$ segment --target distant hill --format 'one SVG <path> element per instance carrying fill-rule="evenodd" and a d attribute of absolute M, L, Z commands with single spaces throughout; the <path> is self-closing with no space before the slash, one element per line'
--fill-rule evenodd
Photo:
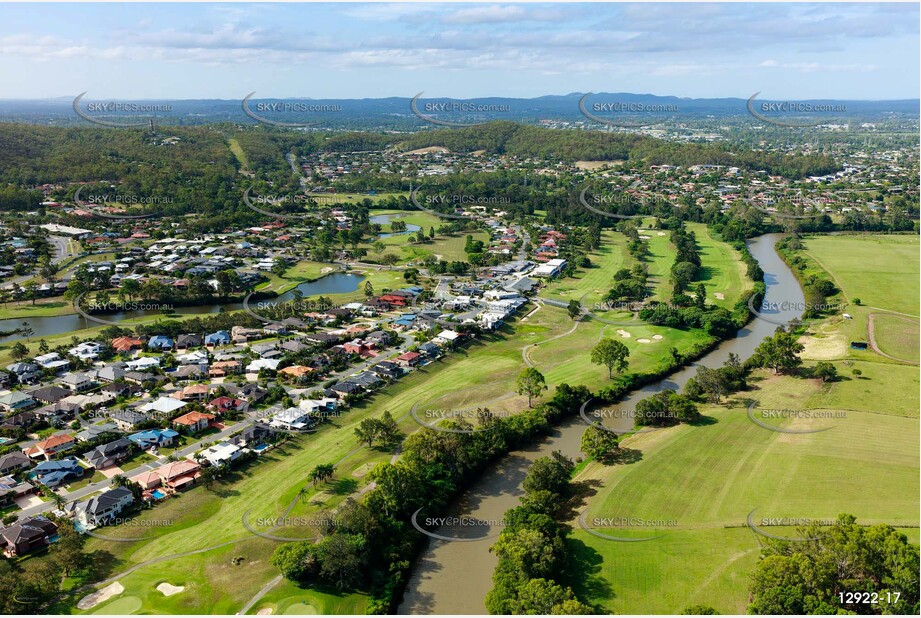
<path fill-rule="evenodd" d="M 367 98 L 363 99 L 257 98 L 257 92 L 247 105 L 254 115 L 273 121 L 291 123 L 309 123 L 320 128 L 366 128 L 400 130 L 411 130 L 433 125 L 411 112 L 412 97 Z M 579 104 L 584 92 L 528 98 L 487 97 L 470 99 L 426 98 L 424 94 L 417 102 L 419 112 L 439 122 L 468 124 L 493 120 L 506 120 L 530 124 L 543 122 L 580 123 L 594 124 L 580 112 Z M 629 122 L 646 121 L 702 120 L 748 116 L 746 98 L 688 98 L 628 93 L 595 93 L 585 98 L 585 108 L 601 117 L 623 119 Z M 159 124 L 195 125 L 226 122 L 254 124 L 258 121 L 245 113 L 242 106 L 243 96 L 238 100 L 214 99 L 190 100 L 93 100 L 90 92 L 81 102 L 81 110 L 99 102 L 130 104 L 137 106 L 169 106 L 169 111 L 149 114 L 119 111 L 108 113 L 97 110 L 89 113 L 92 117 L 115 122 L 153 118 Z M 44 124 L 90 124 L 73 111 L 71 96 L 41 100 L 0 99 L 0 120 Z M 921 105 L 918 99 L 884 101 L 828 100 L 805 100 L 800 103 L 846 109 L 846 113 L 827 113 L 829 119 L 871 121 L 892 118 L 917 119 Z M 758 104 L 783 103 L 759 95 Z M 635 111 L 649 107 L 675 111 Z M 608 111 L 615 105 L 618 111 Z"/>

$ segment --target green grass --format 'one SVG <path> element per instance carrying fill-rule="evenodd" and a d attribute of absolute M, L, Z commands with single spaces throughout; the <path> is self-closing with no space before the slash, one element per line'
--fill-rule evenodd
<path fill-rule="evenodd" d="M 51 317 L 75 313 L 72 303 L 69 302 L 60 297 L 45 299 L 36 299 L 35 304 L 30 301 L 19 301 L 6 303 L 0 310 L 0 320 L 11 319 L 18 319 L 27 320 L 34 317 Z"/>
<path fill-rule="evenodd" d="M 607 467 L 592 462 L 578 479 L 603 480 L 603 484 L 589 501 L 587 520 L 597 517 L 632 517 L 676 520 L 677 527 L 660 527 L 663 539 L 638 543 L 620 543 L 591 536 L 577 526 L 571 546 L 583 566 L 570 577 L 578 592 L 613 613 L 678 613 L 691 604 L 711 605 L 722 613 L 746 613 L 748 577 L 758 555 L 758 537 L 743 527 L 748 513 L 757 507 L 757 517 L 801 517 L 833 519 L 841 512 L 853 513 L 861 523 L 885 522 L 905 527 L 911 538 L 917 539 L 918 507 L 915 492 L 919 470 L 917 395 L 913 418 L 849 410 L 843 419 L 782 420 L 800 429 L 835 424 L 828 432 L 795 435 L 768 431 L 750 422 L 740 396 L 731 408 L 711 406 L 704 411 L 714 422 L 708 425 L 676 427 L 630 437 L 623 444 L 643 454 L 637 463 Z M 797 409 L 834 407 L 835 396 L 826 396 L 819 381 L 759 374 L 755 390 L 743 395 L 758 399 L 762 407 Z M 902 395 L 889 383 L 888 396 L 877 401 L 880 412 Z"/>
<path fill-rule="evenodd" d="M 611 288 L 612 278 L 616 270 L 629 267 L 634 261 L 626 251 L 626 239 L 623 234 L 606 229 L 602 234 L 600 247 L 588 255 L 592 263 L 589 269 L 578 269 L 576 276 L 554 280 L 541 291 L 541 296 L 564 301 L 580 300 L 586 308 L 595 303 L 600 302 Z"/>
<path fill-rule="evenodd" d="M 752 288 L 753 282 L 747 277 L 745 264 L 741 259 L 739 252 L 726 243 L 717 240 L 712 237 L 706 225 L 698 223 L 687 223 L 687 229 L 695 233 L 702 263 L 699 278 L 691 285 L 695 289 L 698 282 L 703 283 L 706 287 L 708 303 L 731 309 L 742 293 Z M 723 299 L 718 298 L 717 294 L 721 294 Z"/>
<path fill-rule="evenodd" d="M 228 143 L 229 149 L 240 164 L 243 171 L 249 170 L 249 163 L 245 152 L 239 142 L 236 138 L 229 138 Z"/>
<path fill-rule="evenodd" d="M 915 235 L 839 235 L 811 237 L 805 240 L 806 253 L 832 274 L 850 301 L 859 298 L 864 305 L 918 316 L 921 293 L 919 282 L 919 237 Z"/>
<path fill-rule="evenodd" d="M 259 610 L 267 608 L 271 609 L 273 615 L 294 614 L 307 614 L 312 613 L 324 615 L 361 614 L 364 610 L 368 599 L 363 595 L 345 595 L 330 591 L 320 591 L 300 588 L 285 579 L 268 593 L 250 610 L 249 614 L 256 614 Z"/>
<path fill-rule="evenodd" d="M 676 249 L 669 239 L 667 231 L 644 228 L 647 230 L 640 235 L 649 236 L 647 242 L 649 247 L 646 260 L 649 268 L 649 281 L 652 292 L 651 300 L 667 301 L 671 297 L 672 285 L 670 278 L 671 269 L 676 255 Z M 659 236 L 660 232 L 666 235 Z"/>
<path fill-rule="evenodd" d="M 919 337 L 921 337 L 921 331 L 918 320 L 894 314 L 876 313 L 874 317 L 874 336 L 877 344 L 883 352 L 894 357 L 918 363 L 919 359 Z"/>

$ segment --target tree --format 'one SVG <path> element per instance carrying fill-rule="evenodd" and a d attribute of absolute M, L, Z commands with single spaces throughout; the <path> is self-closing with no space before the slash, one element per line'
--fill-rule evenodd
<path fill-rule="evenodd" d="M 280 257 L 276 257 L 271 268 L 272 273 L 279 277 L 283 277 L 288 267 L 287 263 L 284 258 Z"/>
<path fill-rule="evenodd" d="M 310 479 L 313 483 L 314 488 L 316 488 L 318 484 L 332 478 L 335 470 L 335 465 L 328 463 L 318 465 L 312 470 L 309 476 Z"/>
<path fill-rule="evenodd" d="M 819 378 L 824 382 L 836 381 L 838 375 L 836 367 L 831 362 L 819 361 L 813 370 L 813 376 Z"/>
<path fill-rule="evenodd" d="M 379 433 L 382 441 L 386 443 L 392 443 L 399 439 L 402 435 L 397 422 L 393 417 L 390 411 L 385 411 L 382 416 L 379 426 Z"/>
<path fill-rule="evenodd" d="M 366 298 L 370 298 L 374 296 L 374 287 L 371 281 L 367 280 L 364 286 L 364 294 Z"/>
<path fill-rule="evenodd" d="M 798 343 L 794 334 L 786 331 L 779 327 L 773 336 L 765 339 L 755 350 L 753 359 L 759 366 L 772 368 L 775 374 L 790 372 L 801 364 L 801 359 L 796 355 L 804 351 L 804 346 Z"/>
<path fill-rule="evenodd" d="M 321 541 L 317 546 L 321 575 L 336 585 L 337 589 L 342 590 L 353 587 L 361 582 L 367 560 L 366 542 L 364 536 L 359 534 L 334 533 Z"/>
<path fill-rule="evenodd" d="M 725 373 L 719 369 L 712 369 L 699 365 L 696 376 L 696 382 L 702 392 L 707 395 L 708 402 L 719 404 L 723 395 L 724 397 L 729 391 L 728 382 Z"/>
<path fill-rule="evenodd" d="M 689 422 L 701 418 L 696 405 L 687 395 L 681 395 L 670 389 L 666 389 L 636 403 L 635 410 L 636 424 L 642 426 L 667 426 L 674 425 L 680 422 Z"/>
<path fill-rule="evenodd" d="M 919 550 L 903 533 L 886 524 L 859 526 L 854 515 L 840 514 L 833 526 L 824 529 L 815 523 L 800 529 L 799 536 L 817 539 L 809 542 L 768 539 L 762 547 L 762 554 L 751 578 L 749 614 L 823 614 L 864 613 L 917 615 L 919 599 Z M 839 592 L 879 593 L 879 604 L 869 605 L 845 597 L 842 601 Z"/>
<path fill-rule="evenodd" d="M 380 420 L 372 418 L 367 418 L 362 420 L 354 431 L 357 438 L 362 442 L 367 442 L 369 449 L 373 444 L 381 435 L 383 427 Z"/>
<path fill-rule="evenodd" d="M 573 462 L 555 451 L 552 456 L 538 458 L 531 466 L 522 484 L 523 489 L 528 493 L 545 490 L 560 496 L 567 494 L 569 489 L 570 474 L 574 468 Z"/>
<path fill-rule="evenodd" d="M 20 361 L 25 358 L 29 355 L 29 351 L 27 347 L 21 342 L 17 341 L 12 347 L 10 353 L 11 357 L 16 361 Z"/>
<path fill-rule="evenodd" d="M 713 608 L 709 606 L 701 605 L 696 605 L 685 608 L 682 612 L 683 615 L 717 615 L 720 613 Z"/>
<path fill-rule="evenodd" d="M 570 318 L 574 320 L 581 314 L 582 310 L 581 303 L 577 300 L 573 299 L 568 302 L 567 312 Z"/>
<path fill-rule="evenodd" d="M 519 395 L 526 394 L 528 397 L 528 406 L 532 407 L 532 399 L 540 395 L 541 392 L 548 389 L 544 376 L 535 368 L 530 367 L 521 371 L 517 380 L 517 392 Z"/>
<path fill-rule="evenodd" d="M 609 461 L 619 447 L 619 440 L 617 435 L 612 432 L 591 424 L 583 433 L 581 440 L 581 450 L 587 455 L 592 458 L 602 462 Z"/>
<path fill-rule="evenodd" d="M 577 600 L 571 588 L 562 586 L 551 580 L 540 578 L 530 580 L 518 587 L 516 607 L 513 614 L 520 615 L 589 615 L 595 613 L 592 608 Z"/>
<path fill-rule="evenodd" d="M 284 543 L 274 551 L 270 560 L 271 564 L 280 570 L 281 574 L 286 578 L 297 583 L 308 583 L 319 574 L 319 563 L 317 559 L 316 545 L 311 541 Z"/>
<path fill-rule="evenodd" d="M 623 372 L 628 366 L 629 349 L 622 343 L 609 338 L 604 338 L 595 345 L 591 352 L 590 358 L 592 363 L 607 366 L 609 373 L 609 380 L 613 376 L 612 372 L 615 368 L 618 372 Z"/>

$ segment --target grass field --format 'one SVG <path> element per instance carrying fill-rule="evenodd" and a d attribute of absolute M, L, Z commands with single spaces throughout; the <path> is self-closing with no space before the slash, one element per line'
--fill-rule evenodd
<path fill-rule="evenodd" d="M 919 339 L 921 332 L 918 319 L 894 314 L 878 313 L 873 315 L 874 333 L 875 341 L 883 352 L 897 358 L 904 359 L 915 363 L 919 363 Z"/>
<path fill-rule="evenodd" d="M 746 276 L 746 267 L 738 252 L 728 244 L 713 238 L 706 225 L 698 223 L 687 223 L 687 229 L 695 233 L 702 263 L 698 280 L 705 285 L 707 292 L 707 302 L 730 309 L 742 294 L 753 287 L 753 282 Z M 697 281 L 692 286 L 696 287 Z"/>
<path fill-rule="evenodd" d="M 835 365 L 840 379 L 828 383 L 806 378 L 777 376 L 761 370 L 752 376 L 752 390 L 734 395 L 731 404 L 702 408 L 710 422 L 634 435 L 622 441 L 623 446 L 636 452 L 635 463 L 606 467 L 592 461 L 577 476 L 598 489 L 587 501 L 587 520 L 597 517 L 633 517 L 677 522 L 675 526 L 658 526 L 663 538 L 639 543 L 610 542 L 588 534 L 576 524 L 571 546 L 580 567 L 573 574 L 571 584 L 589 601 L 598 602 L 611 613 L 679 613 L 692 604 L 712 605 L 721 613 L 746 613 L 749 576 L 757 560 L 760 537 L 744 526 L 747 514 L 758 508 L 756 519 L 774 517 L 833 519 L 842 511 L 855 515 L 861 523 L 885 522 L 900 526 L 913 542 L 918 543 L 919 379 L 917 366 L 892 361 L 873 352 L 850 349 L 849 341 L 866 341 L 868 314 L 876 314 L 878 343 L 906 359 L 913 348 L 907 343 L 917 336 L 917 320 L 883 312 L 917 310 L 917 238 L 836 236 L 807 239 L 809 272 L 830 277 L 822 268 L 829 268 L 847 300 L 859 296 L 864 306 L 848 305 L 851 320 L 838 316 L 809 326 L 804 336 L 806 367 L 824 359 Z M 775 433 L 753 424 L 746 415 L 747 404 L 754 399 L 759 408 L 830 411 L 844 416 L 836 419 L 795 418 L 769 422 L 798 430 L 833 426 L 828 431 L 806 434 Z M 619 536 L 652 536 L 649 528 L 601 530 Z M 887 286 L 876 285 L 875 263 L 879 263 Z M 776 533 L 795 537 L 796 531 L 777 527 Z M 697 233 L 702 249 L 708 243 Z"/>
<path fill-rule="evenodd" d="M 228 138 L 228 146 L 231 152 L 240 164 L 243 171 L 249 171 L 249 163 L 245 152 L 239 142 L 236 138 Z"/>
<path fill-rule="evenodd" d="M 623 445 L 643 453 L 638 463 L 606 467 L 591 462 L 576 480 L 603 480 L 603 485 L 588 503 L 587 522 L 596 517 L 630 517 L 677 522 L 675 526 L 657 526 L 663 538 L 634 544 L 597 539 L 577 526 L 571 546 L 583 567 L 572 582 L 577 590 L 612 613 L 678 613 L 691 604 L 711 605 L 722 613 L 746 613 L 748 576 L 758 556 L 758 536 L 744 527 L 747 514 L 757 508 L 756 522 L 761 517 L 833 519 L 842 511 L 856 515 L 861 523 L 885 522 L 906 527 L 905 532 L 917 543 L 919 518 L 917 497 L 919 465 L 917 389 L 910 391 L 915 414 L 911 417 L 847 410 L 845 419 L 786 419 L 782 424 L 803 429 L 835 424 L 830 431 L 796 435 L 767 431 L 748 420 L 744 398 L 736 397 L 732 406 L 709 406 L 705 411 L 712 424 L 701 426 L 681 426 L 629 437 Z M 836 408 L 839 384 L 823 385 L 818 381 L 758 373 L 755 391 L 743 395 L 759 400 L 759 406 L 788 409 Z M 876 389 L 892 405 L 906 393 L 889 383 Z M 631 532 L 602 530 L 620 536 L 655 536 L 651 529 L 635 529 Z M 795 530 L 772 528 L 771 532 L 795 536 Z"/>
<path fill-rule="evenodd" d="M 398 264 L 419 261 L 431 255 L 447 261 L 467 261 L 464 250 L 467 233 L 456 236 L 436 236 L 434 241 L 421 244 L 414 243 L 415 233 L 372 239 L 360 246 L 368 250 L 368 258 L 378 263 L 384 255 L 391 254 L 398 256 Z M 409 211 L 383 210 L 370 212 L 371 216 L 391 215 L 391 221 L 396 220 L 402 221 L 410 225 L 418 225 L 427 237 L 431 228 L 437 230 L 445 221 L 431 214 L 415 210 Z M 475 232 L 471 234 L 475 240 L 480 240 L 487 244 L 490 236 L 485 232 Z M 378 241 L 384 245 L 385 249 L 380 255 L 373 248 L 373 244 Z M 390 233 L 390 223 L 382 225 L 383 233 Z"/>
<path fill-rule="evenodd" d="M 622 233 L 604 229 L 599 249 L 588 255 L 593 265 L 587 269 L 578 269 L 576 276 L 554 280 L 542 291 L 540 296 L 565 301 L 580 300 L 586 308 L 602 300 L 611 287 L 613 275 L 619 269 L 629 267 L 633 262 L 626 249 L 626 238 Z"/>
<path fill-rule="evenodd" d="M 676 249 L 669 239 L 668 232 L 652 229 L 646 229 L 640 235 L 649 236 L 647 242 L 649 247 L 647 260 L 650 278 L 649 280 L 652 291 L 651 299 L 665 302 L 671 297 L 672 285 L 670 278 L 671 269 L 676 255 Z"/>

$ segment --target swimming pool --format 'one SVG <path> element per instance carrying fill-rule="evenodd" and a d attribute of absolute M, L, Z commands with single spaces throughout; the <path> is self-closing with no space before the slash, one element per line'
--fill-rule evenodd
<path fill-rule="evenodd" d="M 151 492 L 151 494 L 155 499 L 160 500 L 168 496 L 167 495 L 166 493 L 158 489 L 155 490 Z"/>

